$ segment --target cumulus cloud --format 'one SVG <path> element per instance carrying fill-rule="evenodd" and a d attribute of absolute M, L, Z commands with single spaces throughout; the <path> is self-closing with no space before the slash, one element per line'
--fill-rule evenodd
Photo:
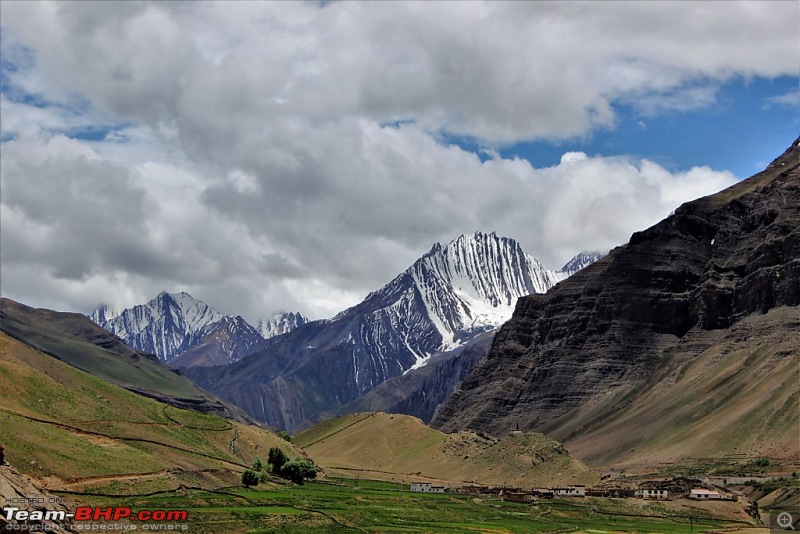
<path fill-rule="evenodd" d="M 702 86 L 737 75 L 773 76 L 797 72 L 795 56 L 784 52 L 796 48 L 796 7 L 788 3 L 736 2 L 721 7 L 714 2 L 625 4 L 616 2 L 453 3 L 406 3 L 336 2 L 329 4 L 293 3 L 206 3 L 192 7 L 179 3 L 129 3 L 102 7 L 79 3 L 12 4 L 4 8 L 7 28 L 34 50 L 40 68 L 33 78 L 52 93 L 78 91 L 114 114 L 154 123 L 174 123 L 190 142 L 209 144 L 201 128 L 211 127 L 208 137 L 269 121 L 287 120 L 289 128 L 299 115 L 312 123 L 352 115 L 366 116 L 377 122 L 410 118 L 425 126 L 493 141 L 574 136 L 614 122 L 613 100 L 628 95 L 671 95 L 683 92 L 693 101 L 709 98 L 706 90 L 694 90 L 693 83 L 701 80 Z M 674 105 L 686 106 L 684 99 L 674 98 Z"/>
<path fill-rule="evenodd" d="M 269 175 L 269 166 L 252 175 L 239 170 L 220 177 L 204 177 L 169 165 L 149 163 L 128 169 L 102 159 L 78 142 L 58 136 L 34 145 L 32 141 L 6 142 L 2 169 L 4 290 L 26 286 L 31 267 L 50 281 L 40 291 L 81 294 L 72 298 L 87 310 L 102 301 L 124 307 L 145 300 L 164 288 L 190 291 L 228 312 L 244 312 L 252 319 L 280 308 L 299 309 L 319 317 L 329 316 L 364 297 L 409 265 L 435 241 L 447 241 L 464 232 L 490 229 L 515 238 L 553 268 L 581 249 L 608 248 L 625 241 L 632 231 L 651 225 L 685 200 L 715 191 L 736 181 L 732 174 L 697 168 L 675 174 L 652 162 L 567 153 L 558 166 L 538 170 L 522 159 L 482 160 L 456 146 L 444 146 L 414 127 L 394 128 L 361 122 L 312 136 L 295 149 L 300 156 L 293 174 Z M 333 134 L 355 128 L 343 141 Z"/>
<path fill-rule="evenodd" d="M 796 3 L 509 2 L 153 3 L 16 2 L 3 5 L 4 86 L 3 91 L 2 200 L 3 294 L 38 304 L 87 311 L 100 302 L 128 307 L 163 290 L 186 290 L 227 313 L 243 313 L 251 321 L 279 309 L 295 309 L 316 317 L 330 316 L 388 281 L 437 241 L 447 241 L 465 232 L 495 230 L 514 239 L 554 268 L 582 249 L 610 248 L 669 213 L 682 202 L 734 183 L 732 174 L 704 168 L 673 170 L 643 159 L 567 153 L 556 167 L 536 168 L 523 159 L 502 159 L 497 149 L 523 140 L 576 138 L 616 127 L 619 105 L 631 106 L 647 117 L 713 105 L 718 85 L 734 77 L 796 75 L 796 23 Z M 478 154 L 448 143 L 448 134 L 478 139 Z M 100 139 L 75 139 L 74 130 L 101 125 Z"/>

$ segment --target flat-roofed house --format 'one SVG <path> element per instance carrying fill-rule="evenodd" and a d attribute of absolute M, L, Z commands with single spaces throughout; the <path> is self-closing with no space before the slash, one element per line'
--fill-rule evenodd
<path fill-rule="evenodd" d="M 690 490 L 689 497 L 690 499 L 701 500 L 710 500 L 714 499 L 719 500 L 721 496 L 719 491 L 700 488 L 694 488 Z"/>
<path fill-rule="evenodd" d="M 565 488 L 551 488 L 554 496 L 586 497 L 586 490 L 585 486 L 577 486 L 569 486 Z"/>
<path fill-rule="evenodd" d="M 635 497 L 639 498 L 648 499 L 666 499 L 669 497 L 669 493 L 667 489 L 651 488 L 640 488 L 635 491 Z"/>
<path fill-rule="evenodd" d="M 445 493 L 446 487 L 442 486 L 436 486 L 429 483 L 411 483 L 411 491 L 414 492 L 437 493 Z"/>

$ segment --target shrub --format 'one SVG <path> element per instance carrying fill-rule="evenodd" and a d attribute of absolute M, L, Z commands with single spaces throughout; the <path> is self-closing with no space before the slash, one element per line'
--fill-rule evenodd
<path fill-rule="evenodd" d="M 282 431 L 278 433 L 279 436 L 289 442 L 293 442 L 293 436 L 286 431 Z"/>
<path fill-rule="evenodd" d="M 259 482 L 259 478 L 256 472 L 250 469 L 246 469 L 242 475 L 242 483 L 245 487 L 256 486 Z"/>
<path fill-rule="evenodd" d="M 305 479 L 311 479 L 316 478 L 317 472 L 317 467 L 312 463 L 306 460 L 299 458 L 295 458 L 295 459 L 285 463 L 281 469 L 280 476 L 298 484 L 302 484 Z"/>
<path fill-rule="evenodd" d="M 753 462 L 753 465 L 757 467 L 768 467 L 771 463 L 769 459 L 765 457 L 761 457 L 759 458 Z"/>
<path fill-rule="evenodd" d="M 260 458 L 256 457 L 252 465 L 252 469 L 256 471 L 256 472 L 260 472 L 263 468 L 263 464 Z"/>

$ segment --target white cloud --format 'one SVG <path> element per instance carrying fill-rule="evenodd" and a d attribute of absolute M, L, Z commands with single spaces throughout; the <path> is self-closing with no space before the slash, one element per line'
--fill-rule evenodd
<path fill-rule="evenodd" d="M 767 98 L 764 104 L 764 108 L 768 109 L 776 107 L 787 107 L 796 110 L 800 109 L 800 89 L 796 89 L 780 95 L 771 96 Z"/>
<path fill-rule="evenodd" d="M 4 7 L 6 27 L 36 50 L 38 84 L 54 94 L 76 89 L 107 110 L 134 120 L 174 122 L 188 142 L 207 143 L 205 137 L 189 138 L 195 128 L 212 128 L 209 134 L 232 133 L 242 124 L 262 124 L 301 115 L 314 124 L 353 114 L 379 122 L 412 117 L 421 125 L 493 141 L 571 137 L 614 122 L 613 102 L 621 97 L 640 99 L 660 97 L 661 104 L 681 109 L 708 101 L 712 90 L 706 80 L 718 82 L 734 76 L 797 74 L 796 39 L 798 7 L 792 3 L 642 2 L 426 3 L 424 7 L 414 3 L 335 2 L 322 7 L 314 3 L 225 3 L 190 6 L 178 3 L 134 3 L 102 7 L 78 3 L 16 3 Z"/>
<path fill-rule="evenodd" d="M 610 247 L 669 213 L 678 203 L 732 184 L 734 176 L 705 168 L 671 171 L 647 161 L 565 154 L 558 166 L 538 170 L 522 159 L 503 159 L 495 148 L 522 140 L 575 138 L 616 125 L 615 105 L 627 104 L 647 115 L 696 109 L 714 103 L 716 86 L 733 77 L 797 74 L 797 3 L 639 2 L 335 2 L 149 3 L 10 2 L 3 5 L 4 58 L 20 67 L 9 76 L 19 91 L 40 94 L 49 104 L 40 107 L 5 93 L 2 100 L 3 133 L 17 138 L 2 145 L 2 198 L 3 294 L 32 303 L 84 310 L 102 301 L 121 306 L 143 301 L 161 290 L 186 290 L 225 312 L 242 312 L 251 320 L 279 309 L 296 309 L 317 317 L 331 315 L 387 282 L 438 240 L 447 241 L 464 232 L 495 230 L 514 239 L 554 268 L 580 249 Z M 100 124 L 109 128 L 107 141 L 73 141 L 56 132 Z M 447 145 L 441 132 L 474 137 L 490 159 Z"/>
<path fill-rule="evenodd" d="M 26 289 L 33 268 L 45 282 L 31 294 L 43 299 L 43 287 L 81 307 L 102 302 L 128 307 L 163 290 L 186 290 L 227 312 L 242 312 L 252 320 L 279 308 L 298 309 L 317 317 L 331 316 L 387 282 L 437 241 L 447 241 L 464 232 L 490 229 L 515 238 L 553 268 L 581 249 L 610 247 L 626 241 L 631 232 L 655 223 L 683 201 L 715 191 L 734 182 L 734 176 L 701 167 L 675 174 L 651 162 L 566 154 L 558 166 L 537 170 L 524 160 L 495 159 L 481 162 L 475 154 L 440 144 L 416 127 L 388 128 L 362 121 L 317 133 L 290 151 L 298 155 L 291 176 L 268 174 L 276 168 L 271 162 L 247 175 L 240 171 L 214 177 L 166 164 L 148 163 L 126 169 L 86 152 L 86 146 L 59 136 L 34 142 L 12 141 L 3 146 L 3 291 L 12 296 Z M 295 186 L 297 181 L 318 192 Z"/>

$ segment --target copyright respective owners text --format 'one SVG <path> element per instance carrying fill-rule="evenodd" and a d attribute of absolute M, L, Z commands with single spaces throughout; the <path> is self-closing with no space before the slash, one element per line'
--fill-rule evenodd
<path fill-rule="evenodd" d="M 71 511 L 60 498 L 42 499 L 27 499 L 13 498 L 4 500 L 0 522 L 0 532 L 123 532 L 127 531 L 172 532 L 189 530 L 187 510 L 135 510 L 129 507 L 102 507 L 80 506 Z"/>
<path fill-rule="evenodd" d="M 768 525 L 770 529 L 770 532 L 796 532 L 800 531 L 800 507 L 793 507 L 782 510 L 773 510 L 769 512 Z"/>

